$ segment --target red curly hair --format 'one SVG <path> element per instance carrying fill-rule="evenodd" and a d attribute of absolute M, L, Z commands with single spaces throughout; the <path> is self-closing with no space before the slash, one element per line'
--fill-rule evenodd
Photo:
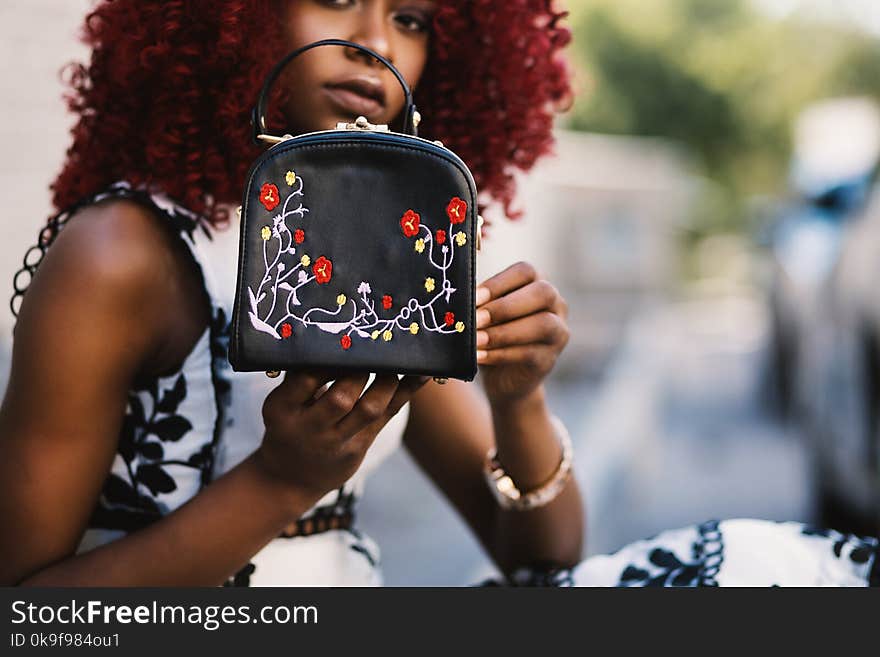
<path fill-rule="evenodd" d="M 281 31 L 267 33 L 266 26 L 276 24 L 280 0 L 101 0 L 86 17 L 81 40 L 92 48 L 90 64 L 70 63 L 64 68 L 65 82 L 74 92 L 64 94 L 70 110 L 79 115 L 63 168 L 50 187 L 58 211 L 122 178 L 160 189 L 217 225 L 227 218 L 218 204 L 237 201 L 250 164 L 263 149 L 251 143 L 250 111 L 269 68 L 284 54 Z M 470 166 L 479 189 L 501 203 L 508 217 L 518 216 L 511 207 L 516 191 L 511 168 L 528 169 L 552 147 L 552 114 L 569 106 L 572 95 L 568 65 L 558 54 L 571 38 L 570 30 L 558 23 L 568 13 L 555 10 L 552 0 L 443 0 L 435 15 L 428 62 L 415 96 L 417 104 L 425 110 L 420 134 L 443 141 Z M 270 100 L 269 126 L 283 125 L 284 90 L 277 84 Z"/>

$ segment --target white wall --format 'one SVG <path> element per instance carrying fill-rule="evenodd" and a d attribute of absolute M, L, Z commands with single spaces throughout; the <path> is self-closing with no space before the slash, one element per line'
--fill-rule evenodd
<path fill-rule="evenodd" d="M 12 278 L 27 248 L 35 243 L 39 228 L 51 211 L 48 186 L 59 170 L 69 143 L 69 132 L 74 117 L 68 113 L 61 97 L 63 90 L 58 71 L 70 60 L 84 60 L 89 50 L 78 41 L 78 29 L 92 3 L 88 0 L 3 0 L 0 4 L 0 108 L 0 196 L 3 212 L 0 222 L 0 347 L 4 354 L 8 351 L 13 320 L 8 304 L 12 289 Z"/>

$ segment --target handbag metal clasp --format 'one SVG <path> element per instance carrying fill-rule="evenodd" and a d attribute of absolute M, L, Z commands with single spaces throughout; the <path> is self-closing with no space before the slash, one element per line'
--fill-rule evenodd
<path fill-rule="evenodd" d="M 387 124 L 372 124 L 363 116 L 359 116 L 354 123 L 341 122 L 337 123 L 336 128 L 338 130 L 353 130 L 379 132 L 389 132 L 389 128 Z"/>
<path fill-rule="evenodd" d="M 269 144 L 270 147 L 291 139 L 294 137 L 288 133 L 280 137 L 274 135 L 266 134 L 261 134 L 257 135 L 257 138 Z"/>

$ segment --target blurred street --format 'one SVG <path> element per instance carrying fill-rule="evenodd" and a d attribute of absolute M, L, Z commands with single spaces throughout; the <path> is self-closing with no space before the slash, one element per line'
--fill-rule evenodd
<path fill-rule="evenodd" d="M 746 296 L 680 303 L 650 311 L 634 320 L 607 371 L 598 381 L 580 377 L 554 381 L 548 389 L 551 406 L 568 425 L 576 442 L 577 473 L 586 501 L 588 521 L 587 554 L 612 552 L 626 543 L 668 529 L 710 518 L 750 517 L 783 520 L 809 520 L 809 465 L 798 436 L 788 432 L 763 415 L 761 373 L 766 320 L 760 301 Z M 401 450 L 370 478 L 360 514 L 361 527 L 375 538 L 382 548 L 387 585 L 456 585 L 474 583 L 493 572 L 472 535 Z"/>

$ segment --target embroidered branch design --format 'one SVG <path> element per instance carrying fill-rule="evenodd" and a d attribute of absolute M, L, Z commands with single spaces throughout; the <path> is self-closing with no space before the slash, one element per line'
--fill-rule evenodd
<path fill-rule="evenodd" d="M 302 205 L 304 180 L 289 170 L 284 179 L 290 190 L 282 205 L 278 186 L 267 182 L 260 189 L 260 201 L 269 213 L 281 205 L 281 212 L 272 216 L 272 224 L 261 227 L 264 274 L 257 287 L 248 286 L 250 306 L 249 315 L 253 328 L 281 340 L 291 338 L 296 322 L 306 327 L 313 326 L 327 333 L 341 335 L 340 344 L 345 351 L 352 347 L 352 335 L 363 339 L 391 341 L 397 330 L 415 335 L 421 330 L 443 334 L 460 333 L 465 330 L 464 322 L 456 320 L 454 312 L 445 311 L 439 319 L 437 307 L 443 298 L 447 305 L 456 290 L 448 275 L 456 250 L 467 245 L 467 234 L 460 230 L 453 235 L 454 227 L 464 222 L 467 215 L 467 203 L 456 196 L 447 204 L 448 230 L 439 229 L 434 232 L 421 222 L 421 216 L 411 208 L 399 219 L 404 238 L 418 237 L 413 244 L 415 252 L 426 256 L 428 264 L 438 272 L 425 278 L 424 289 L 430 295 L 425 301 L 413 296 L 400 306 L 393 317 L 382 317 L 377 311 L 370 282 L 362 281 L 350 299 L 344 292 L 337 295 L 335 308 L 305 307 L 297 293 L 312 282 L 318 285 L 329 284 L 332 279 L 333 262 L 322 254 L 313 263 L 310 256 L 304 253 L 296 260 L 297 247 L 307 240 L 307 231 L 299 226 L 290 231 L 288 220 L 303 221 L 309 210 Z M 382 294 L 381 311 L 391 311 L 396 305 L 392 294 Z M 439 247 L 440 254 L 435 258 L 435 245 Z M 447 244 L 449 237 L 455 245 Z"/>

